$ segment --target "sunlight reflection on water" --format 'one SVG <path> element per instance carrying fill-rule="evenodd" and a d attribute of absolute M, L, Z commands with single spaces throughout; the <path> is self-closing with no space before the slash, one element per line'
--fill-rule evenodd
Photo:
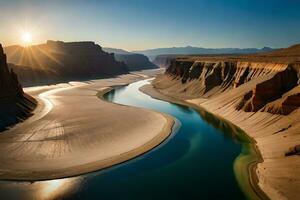
<path fill-rule="evenodd" d="M 61 179 L 45 181 L 32 182 L 34 183 L 26 182 L 1 182 L 0 192 L 3 199 L 33 199 L 44 200 L 59 199 L 60 197 L 64 197 L 71 194 L 79 186 L 81 178 L 77 177 L 72 178 Z"/>

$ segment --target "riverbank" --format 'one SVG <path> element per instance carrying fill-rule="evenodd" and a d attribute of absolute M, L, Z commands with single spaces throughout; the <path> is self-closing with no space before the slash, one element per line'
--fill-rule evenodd
<path fill-rule="evenodd" d="M 140 87 L 140 91 L 156 99 L 162 100 L 176 104 L 188 106 L 198 111 L 202 118 L 207 120 L 209 118 L 205 115 L 213 115 L 215 118 L 215 120 L 219 120 L 225 123 L 217 123 L 213 122 L 213 126 L 220 129 L 224 129 L 224 124 L 237 136 L 235 137 L 239 137 L 241 141 L 244 141 L 242 151 L 236 159 L 234 163 L 234 169 L 238 183 L 240 184 L 241 188 L 248 199 L 269 199 L 264 193 L 258 186 L 258 178 L 255 171 L 258 163 L 263 161 L 260 153 L 257 147 L 254 139 L 248 136 L 245 132 L 241 130 L 229 121 L 218 115 L 210 113 L 200 106 L 184 100 L 175 98 L 170 96 L 167 96 L 156 89 L 150 84 Z"/>
<path fill-rule="evenodd" d="M 232 105 L 226 106 L 223 98 L 210 101 L 202 102 L 196 99 L 192 100 L 188 100 L 189 102 L 206 109 L 211 112 L 223 117 L 239 127 L 250 137 L 255 141 L 255 148 L 260 154 L 258 162 L 251 163 L 250 167 L 252 174 L 252 178 L 253 184 L 265 193 L 271 199 L 297 199 L 297 188 L 299 185 L 299 171 L 297 167 L 299 162 L 297 156 L 286 157 L 285 154 L 297 141 L 296 128 L 298 121 L 297 113 L 294 113 L 294 116 L 281 116 L 263 112 L 247 113 L 235 110 Z M 230 98 L 229 94 L 226 98 Z M 222 96 L 226 97 L 226 94 Z"/>
<path fill-rule="evenodd" d="M 297 199 L 300 185 L 300 161 L 298 156 L 299 152 L 297 149 L 300 140 L 299 129 L 300 125 L 299 92 L 298 77 L 299 65 L 296 63 L 291 64 L 283 63 L 259 62 L 250 62 L 235 60 L 222 60 L 217 57 L 207 58 L 206 60 L 196 57 L 176 58 L 166 71 L 165 75 L 159 75 L 152 83 L 158 91 L 167 96 L 190 103 L 203 108 L 209 112 L 228 120 L 243 130 L 250 137 L 256 141 L 256 145 L 264 161 L 257 164 L 254 170 L 257 177 L 258 186 L 270 199 Z"/>
<path fill-rule="evenodd" d="M 37 99 L 39 103 L 34 116 L 10 129 L 0 134 L 0 179 L 5 180 L 22 180 L 31 181 L 55 179 L 74 176 L 102 169 L 128 160 L 146 152 L 158 145 L 168 137 L 171 133 L 174 121 L 170 116 L 149 110 L 120 105 L 107 102 L 98 98 L 97 95 L 101 95 L 108 91 L 108 88 L 119 85 L 125 85 L 146 78 L 141 76 L 129 74 L 114 78 L 97 80 L 86 82 L 74 82 L 52 86 L 38 87 L 26 89 L 26 91 Z"/>
<path fill-rule="evenodd" d="M 144 108 L 165 113 L 175 117 L 176 121 L 176 125 L 181 125 L 177 130 L 173 129 L 172 135 L 167 138 L 162 144 L 150 151 L 127 162 L 97 172 L 75 177 L 50 181 L 37 181 L 32 184 L 8 181 L 0 183 L 0 194 L 9 199 L 18 192 L 23 199 L 31 199 L 23 196 L 33 196 L 43 199 L 44 192 L 54 184 L 62 189 L 50 192 L 50 195 L 57 198 L 75 199 L 79 197 L 84 197 L 88 199 L 138 199 L 142 196 L 152 199 L 197 199 L 200 197 L 204 199 L 246 199 L 237 182 L 233 169 L 233 164 L 236 158 L 241 152 L 242 145 L 236 138 L 232 137 L 232 132 L 228 130 L 227 123 L 220 123 L 224 125 L 221 129 L 217 126 L 218 122 L 214 116 L 209 117 L 208 115 L 203 117 L 193 108 L 155 99 L 139 91 L 140 87 L 149 83 L 148 80 L 141 80 L 128 85 L 124 87 L 117 86 L 114 90 L 104 95 L 104 97 L 107 101 L 119 104 Z M 221 182 L 227 184 L 216 184 Z"/>

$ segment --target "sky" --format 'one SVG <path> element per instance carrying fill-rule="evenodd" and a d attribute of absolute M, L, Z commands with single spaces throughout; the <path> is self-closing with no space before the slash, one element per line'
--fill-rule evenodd
<path fill-rule="evenodd" d="M 189 45 L 210 48 L 223 48 L 228 47 L 247 48 L 254 47 L 261 48 L 265 46 L 277 48 L 289 46 L 300 42 L 300 0 L 184 0 L 180 1 L 172 0 L 49 0 L 0 0 L 0 43 L 6 46 L 16 44 L 22 44 L 21 38 L 24 31 L 30 32 L 32 36 L 32 44 L 45 43 L 48 39 L 66 41 L 93 41 L 105 47 L 121 48 L 127 50 L 138 50 L 162 47 L 185 46 Z"/>

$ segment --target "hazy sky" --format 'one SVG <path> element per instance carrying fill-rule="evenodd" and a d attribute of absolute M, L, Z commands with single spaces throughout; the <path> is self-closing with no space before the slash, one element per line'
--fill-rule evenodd
<path fill-rule="evenodd" d="M 265 46 L 278 47 L 284 47 L 300 42 L 300 0 L 184 0 L 180 1 L 170 0 L 54 0 L 44 1 L 40 0 L 0 0 L 0 42 L 5 45 L 20 44 L 20 30 L 26 30 L 32 33 L 33 43 L 42 43 L 48 39 L 68 41 L 76 41 L 87 40 L 94 41 L 102 46 L 122 48 L 132 50 L 161 47 L 182 46 L 189 45 L 203 47 L 261 47 Z"/>

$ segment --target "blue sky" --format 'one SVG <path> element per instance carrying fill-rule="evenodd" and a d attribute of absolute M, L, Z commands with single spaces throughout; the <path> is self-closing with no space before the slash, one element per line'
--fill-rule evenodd
<path fill-rule="evenodd" d="M 168 0 L 56 0 L 49 1 L 36 0 L 0 0 L 0 42 L 5 45 L 20 44 L 20 30 L 25 30 L 32 33 L 33 43 L 41 43 L 49 39 L 55 40 L 72 41 L 91 40 L 104 46 L 134 50 L 162 47 L 183 46 L 187 45 L 216 48 L 221 47 L 261 47 L 265 46 L 278 47 L 285 47 L 300 42 L 300 1 L 296 0 L 186 0 L 182 1 Z"/>

